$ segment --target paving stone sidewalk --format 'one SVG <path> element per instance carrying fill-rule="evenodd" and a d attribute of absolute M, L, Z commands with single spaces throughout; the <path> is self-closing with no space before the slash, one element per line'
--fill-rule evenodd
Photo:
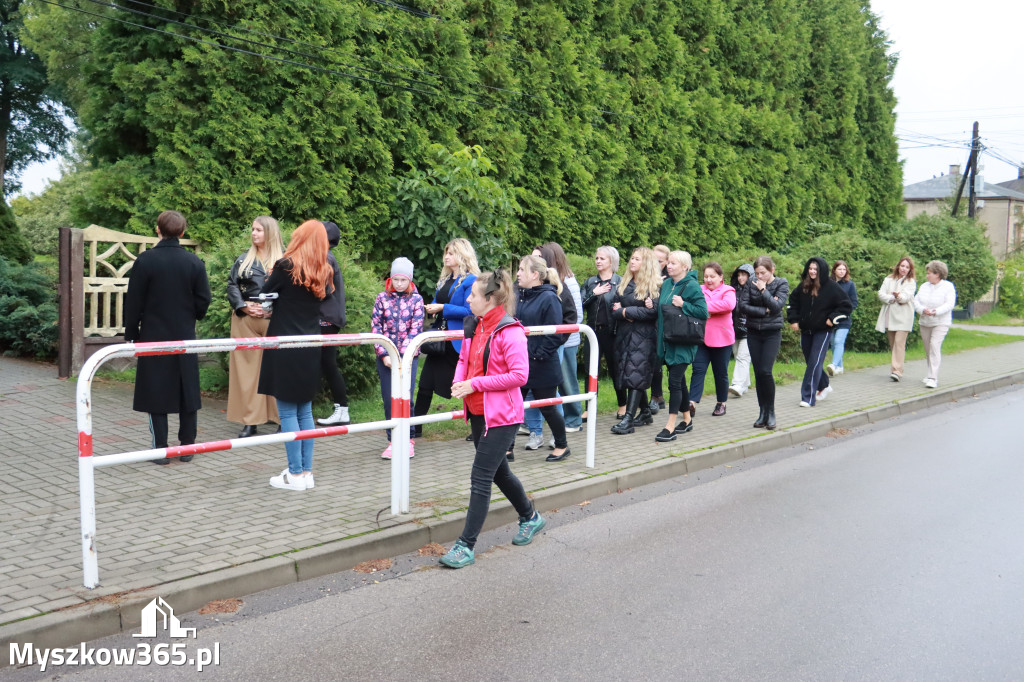
<path fill-rule="evenodd" d="M 467 505 L 472 448 L 466 441 L 417 442 L 411 477 L 412 515 L 390 515 L 391 464 L 378 456 L 386 441 L 380 432 L 317 440 L 315 454 L 316 489 L 302 493 L 271 489 L 266 481 L 287 464 L 282 445 L 263 446 L 196 456 L 193 462 L 160 467 L 145 462 L 96 470 L 98 549 L 101 587 L 90 591 L 82 587 L 74 382 L 57 380 L 54 365 L 0 357 L 0 564 L 0 625 L 127 590 L 164 583 L 429 517 Z M 763 435 L 750 427 L 758 409 L 752 392 L 741 399 L 729 399 L 727 416 L 712 419 L 713 396 L 699 405 L 694 432 L 666 445 L 653 440 L 664 418 L 630 436 L 611 435 L 612 414 L 599 415 L 595 470 L 584 467 L 585 433 L 569 434 L 573 455 L 563 463 L 545 463 L 546 450 L 528 452 L 518 449 L 514 468 L 528 490 L 535 491 L 641 465 L 683 453 Z M 799 408 L 799 382 L 779 387 L 777 413 L 781 430 L 927 393 L 923 386 L 924 362 L 909 362 L 903 383 L 890 382 L 886 366 L 846 374 L 834 379 L 835 392 L 813 409 Z M 131 410 L 132 386 L 97 381 L 94 386 L 94 445 L 97 455 L 148 448 L 146 417 Z M 944 356 L 941 388 L 974 383 L 1024 369 L 1024 342 Z M 225 402 L 206 399 L 199 416 L 199 441 L 232 438 L 240 427 L 224 420 Z"/>

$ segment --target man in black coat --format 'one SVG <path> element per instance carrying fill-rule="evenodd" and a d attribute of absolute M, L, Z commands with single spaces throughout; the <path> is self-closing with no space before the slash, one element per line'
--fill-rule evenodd
<path fill-rule="evenodd" d="M 195 322 L 204 317 L 211 302 L 211 294 L 204 263 L 178 243 L 186 228 L 185 216 L 176 211 L 165 211 L 158 217 L 156 231 L 161 240 L 151 249 L 140 254 L 132 268 L 125 298 L 125 340 L 135 342 L 191 340 L 196 338 Z M 138 359 L 133 410 L 148 413 L 153 448 L 168 447 L 168 413 L 179 414 L 179 441 L 181 445 L 194 444 L 197 431 L 197 412 L 201 406 L 198 359 L 195 354 L 142 357 Z M 170 458 L 154 460 L 155 464 L 169 464 Z M 191 461 L 192 455 L 180 456 L 182 462 Z"/>

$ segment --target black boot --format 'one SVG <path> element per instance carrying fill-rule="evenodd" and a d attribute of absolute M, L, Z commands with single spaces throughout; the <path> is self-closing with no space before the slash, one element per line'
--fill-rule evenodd
<path fill-rule="evenodd" d="M 257 426 L 253 425 L 245 425 L 241 431 L 236 438 L 244 438 L 251 437 L 257 435 Z"/>
<path fill-rule="evenodd" d="M 612 433 L 618 435 L 634 434 L 634 417 L 638 408 L 640 396 L 640 392 L 632 389 L 630 389 L 628 393 L 626 412 L 624 416 L 620 422 L 611 428 Z"/>
<path fill-rule="evenodd" d="M 767 411 L 768 413 L 767 407 L 761 406 L 759 411 L 759 415 L 757 419 L 753 424 L 753 428 L 765 428 L 767 421 Z"/>
<path fill-rule="evenodd" d="M 767 414 L 765 427 L 769 430 L 775 430 L 777 427 L 775 413 L 774 409 L 774 405 L 767 408 Z"/>
<path fill-rule="evenodd" d="M 647 410 L 652 416 L 657 414 L 660 408 L 657 399 L 652 398 L 647 406 Z"/>
<path fill-rule="evenodd" d="M 647 401 L 646 392 L 641 392 L 640 412 L 634 423 L 635 426 L 644 426 L 652 424 L 654 423 L 652 405 Z"/>

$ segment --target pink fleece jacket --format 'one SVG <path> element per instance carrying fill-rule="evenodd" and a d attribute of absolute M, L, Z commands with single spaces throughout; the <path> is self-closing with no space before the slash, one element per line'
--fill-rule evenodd
<path fill-rule="evenodd" d="M 735 341 L 735 332 L 732 319 L 732 312 L 736 305 L 736 290 L 731 286 L 723 283 L 713 290 L 708 289 L 706 285 L 701 284 L 701 289 L 704 294 L 709 314 L 709 318 L 706 324 L 704 345 L 710 348 L 718 348 L 732 345 Z"/>
<path fill-rule="evenodd" d="M 483 392 L 484 400 L 484 419 L 486 428 L 524 423 L 524 409 L 520 387 L 526 384 L 529 374 L 529 359 L 527 349 L 527 339 L 523 326 L 518 321 L 492 331 L 486 375 L 473 378 L 471 384 L 474 391 Z M 462 342 L 458 364 L 454 376 L 453 383 L 464 381 L 469 363 L 469 354 L 472 343 L 486 343 L 486 338 L 476 334 L 469 342 Z"/>

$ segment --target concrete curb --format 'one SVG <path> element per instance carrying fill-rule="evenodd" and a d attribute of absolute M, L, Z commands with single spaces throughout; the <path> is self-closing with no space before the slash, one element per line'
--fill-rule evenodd
<path fill-rule="evenodd" d="M 431 542 L 447 543 L 459 536 L 465 519 L 465 512 L 458 512 L 316 547 L 253 562 L 170 583 L 146 587 L 98 599 L 41 616 L 0 626 L 0 647 L 4 651 L 0 667 L 9 665 L 9 643 L 31 643 L 38 648 L 67 647 L 137 628 L 143 606 L 158 595 L 173 603 L 179 614 L 195 610 L 212 600 L 246 596 L 260 591 L 345 570 L 370 559 L 395 556 L 411 552 Z M 993 378 L 938 390 L 923 395 L 777 431 L 679 455 L 668 455 L 664 459 L 535 492 L 533 498 L 538 510 L 546 511 L 579 503 L 630 488 L 691 473 L 821 437 L 837 429 L 876 424 L 930 407 L 963 399 L 1024 382 L 1024 370 Z M 485 531 L 515 522 L 518 515 L 506 501 L 492 506 L 485 525 Z"/>

